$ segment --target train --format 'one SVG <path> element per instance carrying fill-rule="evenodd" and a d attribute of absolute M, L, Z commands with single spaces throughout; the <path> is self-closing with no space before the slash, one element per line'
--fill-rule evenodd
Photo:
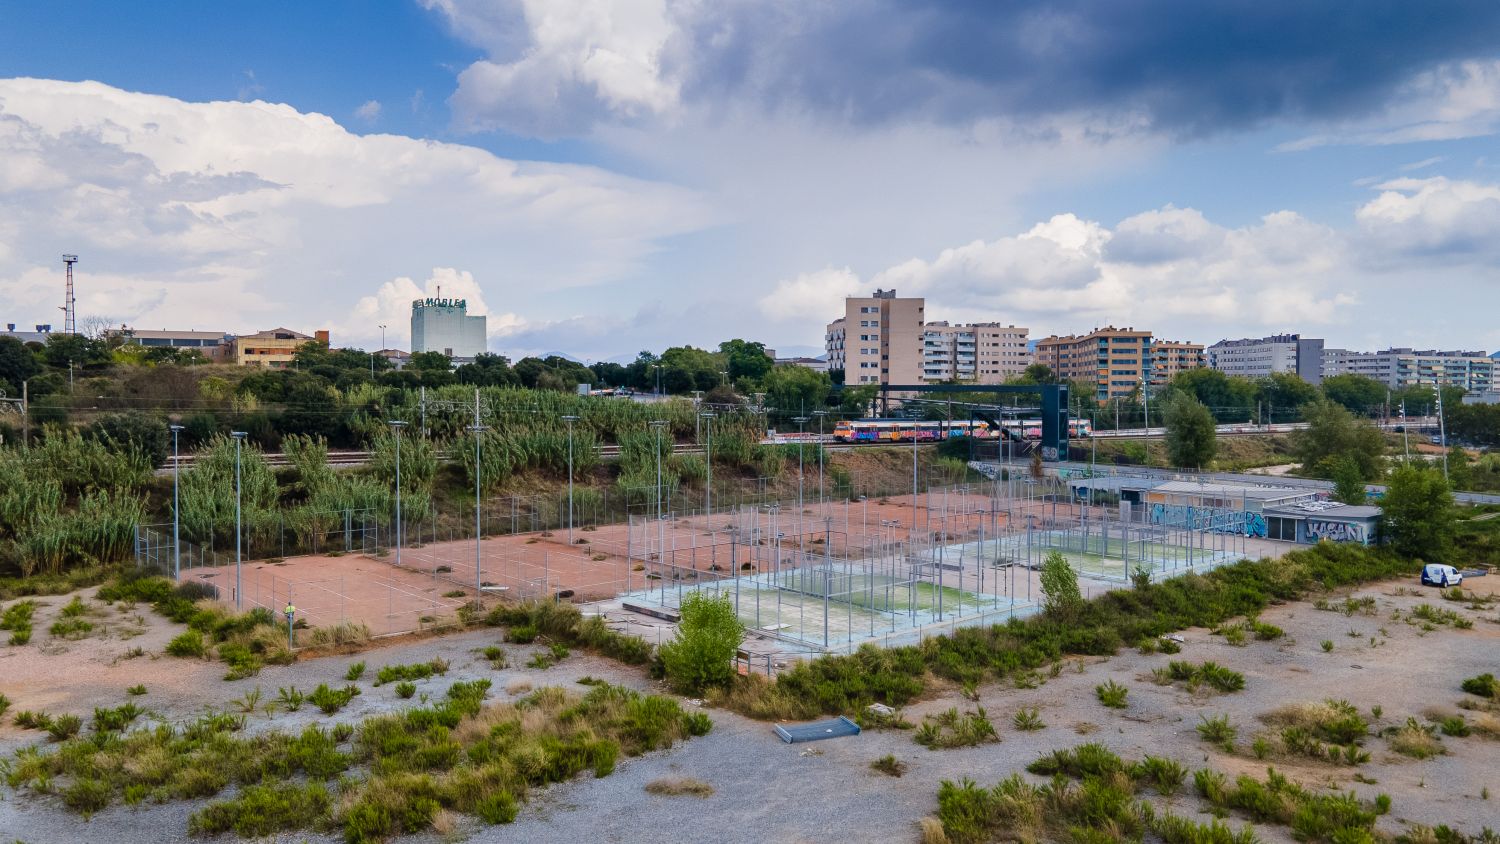
<path fill-rule="evenodd" d="M 833 431 L 833 438 L 839 442 L 891 442 L 936 441 L 949 438 L 969 436 L 979 439 L 998 439 L 1001 432 L 989 423 L 981 420 L 939 420 L 935 421 L 888 419 L 858 419 L 838 422 Z M 1041 420 L 1004 420 L 1003 427 L 1027 440 L 1041 439 Z M 1069 437 L 1091 437 L 1092 431 L 1088 420 L 1073 419 L 1069 425 Z"/>

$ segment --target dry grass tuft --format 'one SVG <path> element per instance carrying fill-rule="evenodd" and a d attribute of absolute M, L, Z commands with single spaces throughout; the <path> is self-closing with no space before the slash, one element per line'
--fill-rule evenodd
<path fill-rule="evenodd" d="M 928 816 L 920 819 L 919 823 L 922 844 L 950 844 L 950 840 L 944 830 L 942 823 L 936 817 Z"/>
<path fill-rule="evenodd" d="M 713 787 L 707 783 L 697 779 L 688 777 L 667 777 L 652 781 L 645 786 L 645 790 L 649 793 L 661 796 L 680 796 L 685 795 L 701 797 L 711 796 L 714 792 Z"/>

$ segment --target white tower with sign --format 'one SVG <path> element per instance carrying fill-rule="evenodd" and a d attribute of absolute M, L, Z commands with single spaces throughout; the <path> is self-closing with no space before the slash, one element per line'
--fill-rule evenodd
<path fill-rule="evenodd" d="M 411 319 L 412 352 L 440 352 L 452 358 L 471 358 L 486 351 L 486 316 L 469 316 L 465 299 L 425 298 L 413 300 Z"/>

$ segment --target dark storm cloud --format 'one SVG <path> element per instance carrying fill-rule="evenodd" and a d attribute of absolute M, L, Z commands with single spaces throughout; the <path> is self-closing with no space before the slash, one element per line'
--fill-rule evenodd
<path fill-rule="evenodd" d="M 913 118 L 955 123 L 986 117 L 1024 118 L 1078 111 L 1102 116 L 1142 113 L 1153 128 L 1182 135 L 1248 126 L 1274 118 L 1329 119 L 1359 115 L 1376 108 L 1416 72 L 1445 62 L 1500 55 L 1500 2 L 1489 0 L 1434 2 L 1275 0 L 1200 2 L 1177 0 L 1067 0 L 1044 4 L 1006 0 L 925 3 L 861 0 L 836 4 L 731 0 L 699 5 L 676 14 L 679 32 L 663 55 L 669 73 L 681 74 L 684 98 L 697 106 L 734 105 L 749 97 L 771 108 L 808 109 L 863 125 Z"/>

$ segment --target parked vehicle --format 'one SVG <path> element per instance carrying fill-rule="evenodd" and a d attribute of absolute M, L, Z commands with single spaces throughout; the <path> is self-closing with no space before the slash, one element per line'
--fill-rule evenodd
<path fill-rule="evenodd" d="M 1461 584 L 1464 575 L 1451 565 L 1437 564 L 1426 564 L 1422 572 L 1421 581 L 1422 585 L 1431 585 L 1445 587 L 1455 586 Z"/>

